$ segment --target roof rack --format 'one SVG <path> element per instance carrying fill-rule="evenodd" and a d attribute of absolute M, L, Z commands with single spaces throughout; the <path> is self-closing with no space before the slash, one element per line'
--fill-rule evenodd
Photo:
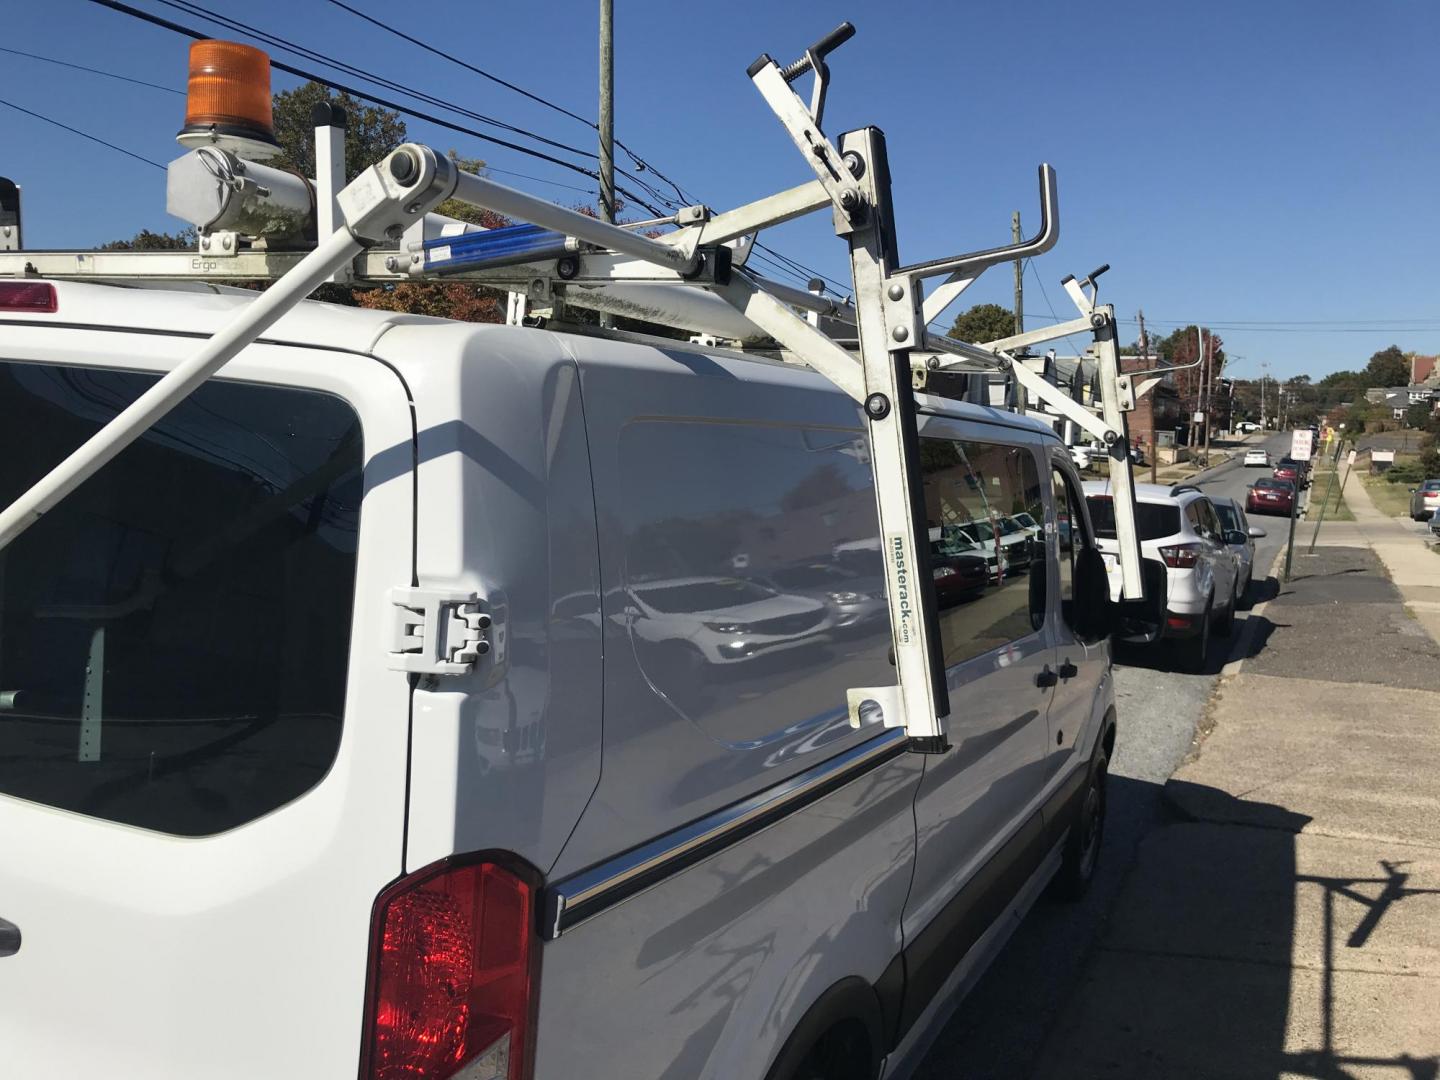
<path fill-rule="evenodd" d="M 1004 380 L 1007 403 L 1022 413 L 1035 400 L 1053 424 L 1068 420 L 1096 438 L 1108 451 L 1124 597 L 1144 598 L 1126 422 L 1136 400 L 1130 377 L 1119 370 L 1114 308 L 1095 302 L 1103 266 L 1081 281 L 1069 276 L 1061 282 L 1080 315 L 1058 325 L 978 345 L 932 334 L 927 327 L 990 266 L 1043 254 L 1059 239 L 1056 177 L 1049 165 L 1040 165 L 1040 228 L 1032 238 L 1011 245 L 905 265 L 899 258 L 885 139 L 876 127 L 859 128 L 832 141 L 820 127 L 830 75 L 824 58 L 855 33 L 845 22 L 784 67 L 762 54 L 747 73 L 814 173 L 814 180 L 723 213 L 688 206 L 666 221 L 674 230 L 655 238 L 581 214 L 456 168 L 444 155 L 406 143 L 343 187 L 343 117 L 317 117 L 317 179 L 309 183 L 212 145 L 195 149 L 169 166 L 169 207 L 201 225 L 197 252 L 0 252 L 0 276 L 114 280 L 270 280 L 272 284 L 205 343 L 0 514 L 0 549 L 83 482 L 324 281 L 467 280 L 507 289 L 511 322 L 525 322 L 538 304 L 584 306 L 687 329 L 744 347 L 763 344 L 815 369 L 860 404 L 868 421 L 880 527 L 884 545 L 897 685 L 849 689 L 851 723 L 859 724 L 862 704 L 879 704 L 887 726 L 905 726 L 911 750 L 936 754 L 949 748 L 943 721 L 949 707 L 935 606 L 915 584 L 931 579 L 919 460 L 917 393 L 944 396 L 959 374 L 963 398 L 988 405 L 990 379 Z M 854 301 L 845 303 L 764 279 L 744 265 L 758 231 L 819 210 L 831 210 L 837 235 L 848 242 Z M 1079 333 L 1093 335 L 1100 398 L 1087 405 L 1023 359 L 1029 346 Z M 313 200 L 319 242 L 307 251 L 283 251 L 225 226 L 274 221 L 290 236 L 299 229 L 301 197 Z M 490 231 L 427 213 L 448 197 L 504 215 L 519 224 Z M 808 104 L 792 86 L 807 74 L 814 76 Z M 203 177 L 205 188 L 187 186 L 186 177 Z"/>

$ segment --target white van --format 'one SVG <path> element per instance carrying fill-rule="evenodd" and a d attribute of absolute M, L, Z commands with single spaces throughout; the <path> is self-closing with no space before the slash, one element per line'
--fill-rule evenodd
<path fill-rule="evenodd" d="M 1035 524 L 1036 559 L 940 611 L 953 749 L 937 757 L 907 754 L 904 730 L 847 722 L 845 688 L 892 683 L 887 622 L 868 616 L 883 578 L 865 423 L 854 402 L 817 375 L 793 366 L 698 348 L 467 324 L 304 303 L 0 554 L 0 1048 L 5 1076 L 236 1080 L 258 1077 L 859 1080 L 905 1069 L 1048 882 L 1069 895 L 1084 890 L 1102 846 L 1107 768 L 1117 729 L 1100 560 L 1067 448 L 1040 422 L 980 407 L 922 398 L 925 512 L 937 523 L 985 519 L 989 509 Z M 249 301 L 245 297 L 55 282 L 49 311 L 0 307 L 0 502 L 6 505 Z M 804 592 L 834 562 L 835 588 Z"/>

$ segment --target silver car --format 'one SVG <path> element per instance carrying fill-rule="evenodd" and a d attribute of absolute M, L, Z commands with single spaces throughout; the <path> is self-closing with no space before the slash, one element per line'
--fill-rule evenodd
<path fill-rule="evenodd" d="M 1208 661 L 1212 633 L 1227 637 L 1233 629 L 1235 613 L 1242 593 L 1239 561 L 1227 543 L 1213 502 L 1197 486 L 1136 484 L 1137 530 L 1145 558 L 1162 561 L 1166 568 L 1167 592 L 1166 617 L 1162 637 L 1176 640 L 1183 664 L 1191 670 L 1203 671 Z M 1108 481 L 1088 481 L 1083 486 L 1099 547 L 1109 568 L 1112 599 L 1120 598 L 1120 580 L 1113 500 Z"/>
<path fill-rule="evenodd" d="M 1421 521 L 1432 519 L 1440 508 L 1440 478 L 1426 479 L 1419 487 L 1412 489 L 1409 510 L 1412 520 Z"/>
<path fill-rule="evenodd" d="M 1243 600 L 1249 593 L 1253 579 L 1255 548 L 1254 541 L 1267 535 L 1264 529 L 1250 524 L 1241 503 L 1231 498 L 1211 497 L 1223 529 L 1225 541 L 1238 561 L 1241 584 L 1238 595 Z"/>

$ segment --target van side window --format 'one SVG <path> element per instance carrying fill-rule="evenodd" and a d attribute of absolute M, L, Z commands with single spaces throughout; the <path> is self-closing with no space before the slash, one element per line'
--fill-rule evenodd
<path fill-rule="evenodd" d="M 889 620 L 868 443 L 861 432 L 773 425 L 681 420 L 641 420 L 625 425 L 619 443 L 625 535 L 623 587 L 605 596 L 605 618 L 626 626 L 637 663 L 652 688 L 717 740 L 734 747 L 844 705 L 844 688 L 895 677 L 888 661 Z"/>
<path fill-rule="evenodd" d="M 78 813 L 181 836 L 210 835 L 244 824 L 296 798 L 320 781 L 336 757 L 344 709 L 362 491 L 360 422 L 352 408 L 339 398 L 308 390 L 211 380 L 0 553 L 0 792 Z M 115 370 L 0 362 L 0 504 L 8 504 L 157 380 L 154 376 Z"/>
<path fill-rule="evenodd" d="M 926 437 L 921 439 L 921 460 L 935 599 L 938 607 L 942 647 L 947 668 L 1029 635 L 1039 628 L 1031 613 L 1037 602 L 1029 575 L 1039 573 L 1038 613 L 1043 623 L 1043 505 L 1039 477 L 1032 452 L 1024 447 Z"/>

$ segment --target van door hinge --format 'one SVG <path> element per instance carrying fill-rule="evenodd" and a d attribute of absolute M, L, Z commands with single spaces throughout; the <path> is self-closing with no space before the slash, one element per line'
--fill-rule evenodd
<path fill-rule="evenodd" d="M 395 670 L 436 675 L 456 675 L 469 673 L 480 656 L 487 654 L 492 649 L 485 633 L 491 625 L 491 616 L 480 610 L 480 599 L 477 593 L 407 587 L 390 589 L 389 600 L 392 606 L 391 636 L 388 667 Z"/>

